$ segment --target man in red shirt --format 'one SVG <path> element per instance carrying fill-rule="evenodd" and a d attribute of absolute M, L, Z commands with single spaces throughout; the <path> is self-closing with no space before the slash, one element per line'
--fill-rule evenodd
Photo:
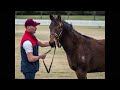
<path fill-rule="evenodd" d="M 38 70 L 39 72 L 39 59 L 45 59 L 46 55 L 45 53 L 38 54 L 38 46 L 45 47 L 50 46 L 49 42 L 42 42 L 35 37 L 34 34 L 36 32 L 37 28 L 36 26 L 41 24 L 32 20 L 34 19 L 27 19 L 25 23 L 25 27 L 26 29 L 24 35 L 22 37 L 20 45 L 21 47 L 21 71 L 24 75 L 26 80 L 27 79 L 33 79 L 35 78 L 35 74 Z"/>

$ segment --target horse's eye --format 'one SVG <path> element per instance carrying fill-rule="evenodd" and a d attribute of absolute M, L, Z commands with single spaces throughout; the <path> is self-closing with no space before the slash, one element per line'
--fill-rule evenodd
<path fill-rule="evenodd" d="M 58 29 L 61 29 L 62 27 L 63 26 L 59 26 Z"/>
<path fill-rule="evenodd" d="M 61 29 L 61 27 L 58 27 L 58 29 Z"/>
<path fill-rule="evenodd" d="M 49 27 L 49 29 L 54 29 L 51 27 Z"/>

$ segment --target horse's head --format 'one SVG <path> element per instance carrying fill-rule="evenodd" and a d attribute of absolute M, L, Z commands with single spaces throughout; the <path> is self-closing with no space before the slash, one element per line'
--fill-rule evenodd
<path fill-rule="evenodd" d="M 50 41 L 51 43 L 55 41 L 59 48 L 61 47 L 61 46 L 60 42 L 59 42 L 62 35 L 63 28 L 62 19 L 61 21 L 61 16 L 59 15 L 56 17 L 55 17 L 52 15 L 50 15 L 50 18 L 51 22 L 49 27 L 50 29 Z"/>

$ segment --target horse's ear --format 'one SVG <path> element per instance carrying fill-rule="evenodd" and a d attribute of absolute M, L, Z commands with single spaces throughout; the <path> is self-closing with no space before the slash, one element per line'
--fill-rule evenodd
<path fill-rule="evenodd" d="M 51 20 L 54 20 L 54 18 L 52 14 L 49 15 L 51 16 L 49 16 Z"/>
<path fill-rule="evenodd" d="M 61 17 L 62 16 L 58 15 L 58 20 L 61 21 Z"/>

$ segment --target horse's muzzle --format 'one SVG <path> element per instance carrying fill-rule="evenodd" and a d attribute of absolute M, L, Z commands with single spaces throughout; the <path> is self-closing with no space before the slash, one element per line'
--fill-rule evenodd
<path fill-rule="evenodd" d="M 53 33 L 51 36 L 50 34 L 50 41 L 52 44 L 55 40 L 55 44 L 59 47 L 57 48 L 61 48 L 61 45 Z"/>

